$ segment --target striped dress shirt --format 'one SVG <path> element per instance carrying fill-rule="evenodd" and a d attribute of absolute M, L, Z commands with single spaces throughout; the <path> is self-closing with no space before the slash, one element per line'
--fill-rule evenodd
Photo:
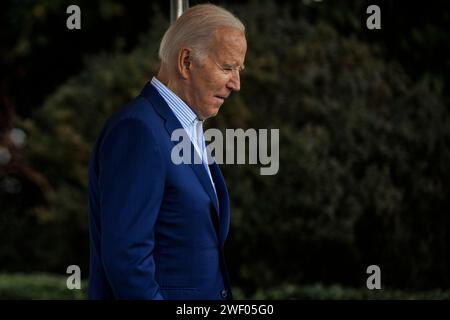
<path fill-rule="evenodd" d="M 200 156 L 213 186 L 215 191 L 215 186 L 209 169 L 207 153 L 203 131 L 203 121 L 199 119 L 192 109 L 180 98 L 176 94 L 153 76 L 151 83 L 156 89 L 166 102 L 187 133 L 197 152 Z"/>

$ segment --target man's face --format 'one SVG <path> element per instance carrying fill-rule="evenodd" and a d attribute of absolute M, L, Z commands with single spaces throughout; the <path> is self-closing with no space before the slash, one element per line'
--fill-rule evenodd
<path fill-rule="evenodd" d="M 187 85 L 188 87 L 186 92 L 188 103 L 194 110 L 199 118 L 203 120 L 215 116 L 218 112 L 225 99 L 234 91 L 240 91 L 240 76 L 239 72 L 243 68 L 247 46 L 244 33 L 234 28 L 224 27 L 217 30 L 214 35 L 211 44 L 204 57 L 201 61 L 193 60 Z"/>

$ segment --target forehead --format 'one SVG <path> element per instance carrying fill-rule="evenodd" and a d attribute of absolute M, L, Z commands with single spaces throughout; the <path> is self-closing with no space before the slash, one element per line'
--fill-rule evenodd
<path fill-rule="evenodd" d="M 244 32 L 241 31 L 235 28 L 227 27 L 222 27 L 215 30 L 211 44 L 210 51 L 215 55 L 220 58 L 237 60 L 236 62 L 242 63 L 245 57 L 247 45 Z"/>

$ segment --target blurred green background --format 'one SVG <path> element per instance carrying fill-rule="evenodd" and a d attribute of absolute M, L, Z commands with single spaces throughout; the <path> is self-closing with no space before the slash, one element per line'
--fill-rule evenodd
<path fill-rule="evenodd" d="M 396 1 L 300 1 L 209 1 L 224 6 L 240 17 L 247 27 L 248 50 L 241 92 L 232 96 L 217 117 L 208 121 L 209 128 L 278 128 L 280 132 L 280 170 L 275 176 L 260 176 L 259 165 L 221 165 L 231 195 L 232 225 L 226 247 L 232 282 L 238 298 L 305 299 L 450 299 L 449 213 L 450 209 L 450 42 L 448 36 L 450 21 L 450 2 L 430 1 L 425 4 Z M 157 52 L 160 40 L 169 23 L 169 1 L 5 0 L 0 11 L 0 104 L 0 299 L 82 299 L 86 297 L 89 251 L 87 220 L 87 167 L 91 148 L 106 118 L 137 94 L 158 68 Z M 83 281 L 82 290 L 67 290 L 65 269 L 72 264 L 81 266 Z M 81 30 L 68 30 L 66 8 L 73 3 L 81 7 Z M 380 266 L 382 290 L 366 289 L 367 267 L 374 264 Z M 368 30 L 366 7 L 380 5 L 382 30 Z M 190 5 L 206 2 L 190 0 Z"/>

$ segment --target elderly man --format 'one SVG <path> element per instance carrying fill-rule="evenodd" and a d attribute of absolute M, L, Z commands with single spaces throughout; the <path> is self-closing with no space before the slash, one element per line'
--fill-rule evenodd
<path fill-rule="evenodd" d="M 209 4 L 193 6 L 169 27 L 161 42 L 159 54 L 161 62 L 160 73 L 144 87 L 141 94 L 108 120 L 93 149 L 89 169 L 89 220 L 91 251 L 90 256 L 89 299 L 231 299 L 230 285 L 223 253 L 223 247 L 230 225 L 229 198 L 224 179 L 216 162 L 208 165 L 202 127 L 203 121 L 216 115 L 227 97 L 240 89 L 240 71 L 243 67 L 247 47 L 244 26 L 238 19 L 225 9 Z M 189 144 L 201 159 L 200 163 L 175 164 L 170 157 L 174 144 L 170 137 L 176 129 L 184 131 L 190 139 Z"/>

